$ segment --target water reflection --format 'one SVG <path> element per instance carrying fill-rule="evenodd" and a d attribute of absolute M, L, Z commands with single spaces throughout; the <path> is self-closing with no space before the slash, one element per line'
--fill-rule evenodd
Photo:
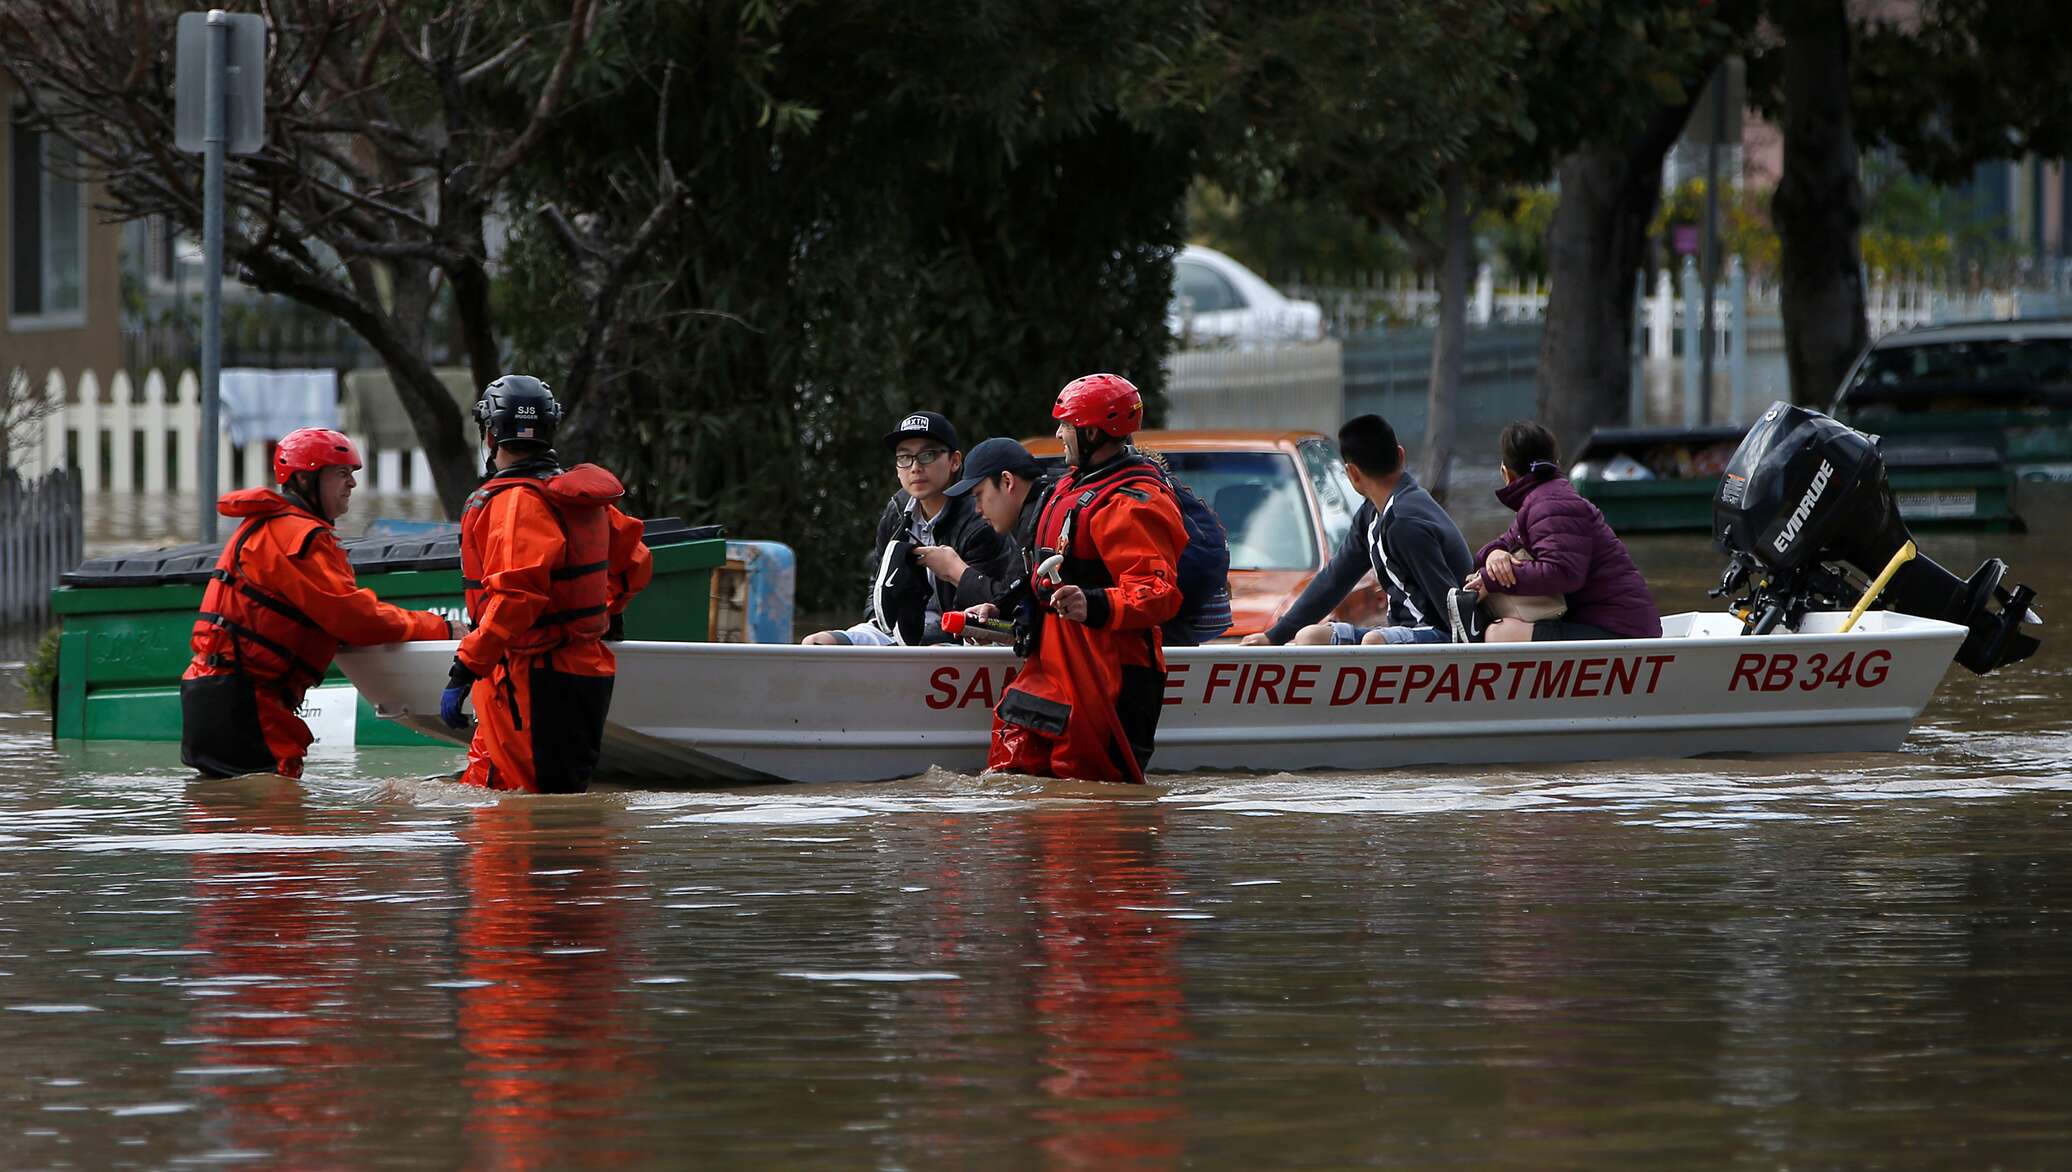
<path fill-rule="evenodd" d="M 1051 1071 L 1039 1084 L 1052 1102 L 1031 1113 L 1050 1132 L 1040 1145 L 1056 1167 L 1161 1167 L 1175 1164 L 1182 1153 L 1180 1122 L 1185 1114 L 1174 1047 L 1188 1039 L 1177 952 L 1182 938 L 1181 924 L 1170 916 L 1188 911 L 1170 904 L 1179 878 L 1162 860 L 1159 811 L 1113 807 L 1049 812 L 1027 819 L 1027 896 L 1034 920 L 1032 1026 L 1043 1043 L 1039 1061 Z"/>
<path fill-rule="evenodd" d="M 460 871 L 467 902 L 457 921 L 459 1043 L 468 1054 L 464 1085 L 471 1105 L 467 1125 L 476 1164 L 499 1168 L 555 1168 L 624 1160 L 625 1102 L 648 1071 L 628 1050 L 624 1013 L 625 913 L 612 860 L 620 846 L 594 803 L 517 800 L 474 809 L 460 835 L 467 850 Z"/>
<path fill-rule="evenodd" d="M 302 787 L 283 778 L 191 784 L 185 820 L 191 834 L 233 845 L 193 851 L 190 868 L 195 898 L 189 949 L 196 955 L 183 986 L 192 1003 L 189 1030 L 195 1044 L 191 1066 L 179 1072 L 200 1081 L 202 1093 L 221 1106 L 222 1147 L 266 1154 L 275 1167 L 329 1166 L 339 1132 L 367 1122 L 361 1082 L 354 1071 L 374 1056 L 351 1023 L 351 985 L 363 948 L 343 905 L 331 900 L 315 875 L 348 861 L 343 850 L 296 850 L 291 840 L 310 832 Z M 250 849 L 250 835 L 287 839 L 281 850 Z"/>

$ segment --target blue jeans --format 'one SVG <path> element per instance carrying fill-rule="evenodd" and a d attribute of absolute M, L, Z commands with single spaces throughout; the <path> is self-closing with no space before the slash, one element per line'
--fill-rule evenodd
<path fill-rule="evenodd" d="M 1452 640 L 1448 631 L 1430 627 L 1402 627 L 1362 628 L 1351 623 L 1334 621 L 1330 624 L 1332 629 L 1332 646 L 1361 645 L 1367 634 L 1377 629 L 1381 631 L 1384 642 L 1393 645 L 1446 643 Z"/>

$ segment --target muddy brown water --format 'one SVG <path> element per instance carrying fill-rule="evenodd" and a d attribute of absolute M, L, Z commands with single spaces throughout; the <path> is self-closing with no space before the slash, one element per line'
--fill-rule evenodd
<path fill-rule="evenodd" d="M 2054 629 L 2036 660 L 1980 680 L 1954 668 L 1903 752 L 1170 780 L 1135 791 L 934 774 L 895 783 L 495 801 L 426 776 L 449 764 L 440 752 L 370 751 L 316 762 L 307 781 L 191 782 L 167 745 L 53 745 L 43 716 L 10 690 L 0 708 L 0 1166 L 37 1168 L 766 1166 L 795 1168 L 1134 1167 L 2050 1167 L 2072 1149 L 2072 642 Z M 1962 574 L 1988 553 L 2007 556 L 2059 619 L 2072 525 L 2063 496 L 2029 508 L 2038 528 L 2026 536 L 1927 536 L 1928 551 Z M 1718 561 L 1698 538 L 1633 542 L 1668 610 L 1701 607 Z M 1473 538 L 1498 518 L 1466 509 Z"/>

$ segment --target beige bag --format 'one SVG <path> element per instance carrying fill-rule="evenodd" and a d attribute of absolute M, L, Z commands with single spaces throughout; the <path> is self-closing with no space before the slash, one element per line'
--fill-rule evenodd
<path fill-rule="evenodd" d="M 1482 605 L 1494 619 L 1510 618 L 1528 622 L 1536 622 L 1559 619 L 1568 611 L 1565 596 L 1529 595 L 1514 595 L 1491 590 L 1483 596 Z M 1524 564 L 1533 560 L 1529 552 L 1514 553 L 1514 559 Z"/>

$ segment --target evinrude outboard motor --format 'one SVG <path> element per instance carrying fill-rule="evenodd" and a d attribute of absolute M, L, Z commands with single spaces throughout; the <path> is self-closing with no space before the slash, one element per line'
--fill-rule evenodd
<path fill-rule="evenodd" d="M 1819 413 L 1780 402 L 1772 405 L 1749 431 L 1726 468 L 1714 500 L 1714 540 L 1732 558 L 1713 597 L 1740 593 L 1733 606 L 1745 616 L 1744 634 L 1766 634 L 1781 625 L 1794 631 L 1809 610 L 1849 610 L 1912 538 L 1901 519 L 1875 439 Z M 1979 675 L 2027 657 L 2037 649 L 2039 639 L 2020 630 L 2022 621 L 2039 622 L 2029 607 L 2035 592 L 2027 586 L 2003 587 L 2007 566 L 1999 559 L 1988 559 L 1967 582 L 1925 557 L 1918 554 L 1897 567 L 1876 602 L 1880 607 L 1966 626 L 1970 632 L 1954 658 Z"/>

